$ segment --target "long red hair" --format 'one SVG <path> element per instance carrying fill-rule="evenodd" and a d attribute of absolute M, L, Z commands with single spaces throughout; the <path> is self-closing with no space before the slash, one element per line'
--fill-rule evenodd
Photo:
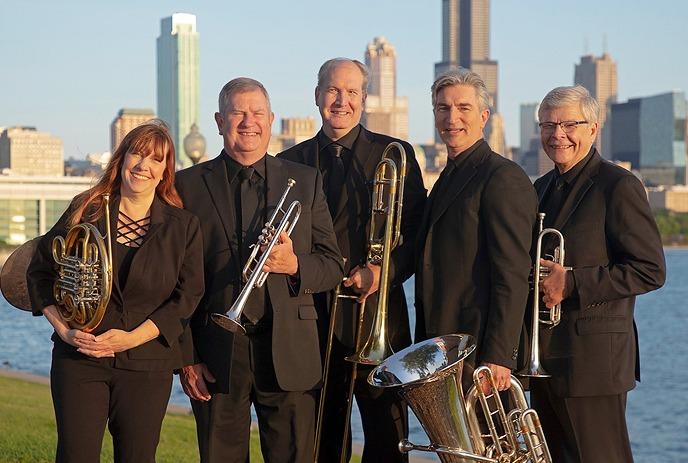
<path fill-rule="evenodd" d="M 100 219 L 104 213 L 104 204 L 101 196 L 107 193 L 111 195 L 119 194 L 121 183 L 121 170 L 125 155 L 130 151 L 140 153 L 147 157 L 152 155 L 158 159 L 165 158 L 166 162 L 164 174 L 155 191 L 159 199 L 171 206 L 182 208 L 183 203 L 175 187 L 175 148 L 165 123 L 159 120 L 153 120 L 140 125 L 129 132 L 112 155 L 102 175 L 95 186 L 75 197 L 75 207 L 69 219 L 69 227 L 82 222 L 94 222 Z"/>

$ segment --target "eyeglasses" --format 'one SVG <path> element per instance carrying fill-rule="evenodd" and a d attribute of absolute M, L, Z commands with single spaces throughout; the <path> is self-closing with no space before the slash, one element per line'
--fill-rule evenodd
<path fill-rule="evenodd" d="M 551 122 L 541 122 L 538 124 L 542 132 L 551 133 L 555 131 L 557 126 L 560 126 L 564 133 L 569 133 L 573 132 L 578 125 L 584 124 L 588 124 L 588 121 L 582 120 L 584 121 L 573 121 Z"/>

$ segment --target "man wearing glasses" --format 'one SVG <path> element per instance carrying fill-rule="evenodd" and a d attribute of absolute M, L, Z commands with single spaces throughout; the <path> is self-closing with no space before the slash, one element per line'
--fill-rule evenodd
<path fill-rule="evenodd" d="M 531 381 L 531 400 L 540 417 L 553 458 L 558 463 L 581 462 L 627 463 L 633 461 L 625 418 L 626 396 L 639 378 L 639 361 L 636 328 L 633 317 L 635 296 L 661 287 L 665 279 L 665 264 L 661 240 L 642 184 L 632 173 L 603 159 L 593 146 L 598 130 L 598 104 L 583 86 L 555 88 L 546 95 L 539 108 L 542 147 L 555 165 L 554 169 L 535 182 L 541 212 L 545 213 L 544 226 L 560 230 L 565 238 L 566 262 L 571 270 L 543 259 L 540 263 L 551 271 L 541 284 L 543 301 L 548 308 L 562 303 L 561 323 L 554 328 L 540 330 L 542 363 L 551 378 L 536 378 Z M 553 255 L 556 243 L 544 239 L 543 254 Z"/>

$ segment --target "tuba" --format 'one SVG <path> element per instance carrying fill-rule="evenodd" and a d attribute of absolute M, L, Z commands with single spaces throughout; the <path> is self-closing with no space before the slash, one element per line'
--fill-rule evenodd
<path fill-rule="evenodd" d="M 561 304 L 557 304 L 551 309 L 540 310 L 540 283 L 549 274 L 548 269 L 541 266 L 540 261 L 542 253 L 542 241 L 548 235 L 553 234 L 558 240 L 559 245 L 555 248 L 553 256 L 544 256 L 551 257 L 552 261 L 563 266 L 565 253 L 564 244 L 564 238 L 561 232 L 553 228 L 543 229 L 545 213 L 538 213 L 539 229 L 536 245 L 535 260 L 532 271 L 533 289 L 533 305 L 531 327 L 531 345 L 527 365 L 516 373 L 520 377 L 551 377 L 541 364 L 540 355 L 539 336 L 540 324 L 547 325 L 550 329 L 557 326 L 561 320 Z M 571 270 L 569 266 L 564 269 Z"/>
<path fill-rule="evenodd" d="M 434 338 L 413 345 L 388 358 L 371 372 L 368 378 L 369 384 L 379 387 L 397 387 L 401 396 L 409 404 L 431 441 L 431 445 L 415 445 L 404 439 L 398 444 L 402 454 L 414 450 L 436 453 L 443 463 L 487 462 L 494 463 L 551 463 L 551 458 L 537 414 L 534 410 L 529 409 L 520 383 L 513 376 L 510 392 L 517 406 L 507 414 L 504 409 L 490 371 L 487 367 L 478 367 L 473 374 L 473 384 L 464 398 L 461 381 L 464 360 L 475 350 L 474 337 L 464 334 L 453 334 Z M 478 401 L 485 417 L 487 432 L 483 433 L 477 412 Z M 489 392 L 484 394 L 481 383 L 484 379 L 488 382 Z M 499 422 L 495 423 L 494 416 L 499 416 Z"/>
<path fill-rule="evenodd" d="M 252 250 L 243 269 L 242 274 L 245 284 L 237 299 L 226 313 L 211 313 L 211 319 L 221 327 L 233 333 L 245 334 L 246 331 L 241 322 L 241 316 L 250 294 L 254 288 L 262 287 L 266 280 L 269 273 L 262 270 L 274 246 L 278 243 L 280 234 L 285 231 L 290 236 L 299 218 L 301 210 L 301 205 L 299 201 L 293 201 L 285 212 L 283 208 L 287 195 L 296 182 L 293 178 L 288 178 L 287 185 L 271 217 L 262 230 L 257 242 L 251 246 Z M 275 225 L 280 214 L 282 214 L 279 224 Z"/>
<path fill-rule="evenodd" d="M 101 322 L 110 298 L 113 280 L 112 249 L 109 209 L 109 194 L 103 194 L 107 238 L 103 237 L 95 226 L 89 223 L 80 223 L 70 228 L 65 237 L 57 236 L 53 239 L 52 246 L 53 259 L 57 265 L 58 277 L 54 284 L 53 291 L 58 313 L 71 327 L 87 332 L 93 331 Z"/>

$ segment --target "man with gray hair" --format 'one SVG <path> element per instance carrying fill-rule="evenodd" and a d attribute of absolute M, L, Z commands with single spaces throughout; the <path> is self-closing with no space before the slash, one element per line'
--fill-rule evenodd
<path fill-rule="evenodd" d="M 201 463 L 245 463 L 249 458 L 250 408 L 253 403 L 257 415 L 264 462 L 312 463 L 316 391 L 322 375 L 316 312 L 312 294 L 334 288 L 343 277 L 343 267 L 322 187 L 321 176 L 316 169 L 266 155 L 273 117 L 267 92 L 259 81 L 239 77 L 227 83 L 221 91 L 215 120 L 225 147 L 217 158 L 178 172 L 177 187 L 185 207 L 200 218 L 204 244 L 205 294 L 192 318 L 183 343 L 184 365 L 181 374 L 182 387 L 190 397 L 196 421 Z M 245 331 L 229 332 L 212 317 L 228 311 L 246 284 L 242 277 L 242 270 L 262 229 L 276 207 L 289 182 L 292 178 L 295 182 L 289 191 L 284 208 L 294 200 L 301 202 L 301 214 L 290 236 L 282 232 L 262 270 L 270 273 L 263 286 L 252 290 L 243 308 L 240 321 Z"/>
<path fill-rule="evenodd" d="M 370 333 L 377 304 L 377 292 L 381 267 L 366 262 L 371 211 L 372 182 L 376 166 L 389 143 L 398 142 L 404 147 L 407 164 L 401 231 L 403 239 L 392 252 L 390 266 L 389 314 L 387 324 L 391 348 L 396 351 L 411 344 L 411 340 L 406 301 L 402 284 L 413 272 L 413 250 L 426 196 L 420 169 L 412 147 L 407 142 L 369 131 L 360 124 L 367 93 L 368 70 L 361 62 L 345 58 L 336 58 L 327 61 L 320 67 L 314 100 L 322 118 L 322 128 L 315 137 L 280 153 L 280 157 L 316 167 L 323 173 L 325 191 L 340 249 L 347 260 L 345 272 L 348 276 L 343 285 L 360 302 L 365 300 L 364 323 L 360 332 L 363 343 Z M 341 300 L 337 312 L 328 383 L 319 462 L 348 461 L 350 444 L 341 445 L 347 431 L 344 427 L 351 376 L 355 370 L 354 393 L 361 415 L 365 442 L 362 462 L 402 462 L 408 459 L 398 451 L 398 443 L 408 432 L 406 407 L 393 391 L 383 392 L 367 384 L 366 379 L 372 367 L 359 364 L 356 371 L 345 358 L 354 352 L 358 305 L 354 299 Z M 318 294 L 323 321 L 328 319 L 327 294 Z M 393 158 L 398 162 L 400 153 L 392 152 Z"/>
<path fill-rule="evenodd" d="M 530 251 L 537 204 L 536 196 L 530 180 L 518 165 L 492 151 L 483 137 L 483 130 L 489 118 L 489 95 L 481 77 L 472 71 L 461 69 L 450 71 L 438 77 L 432 86 L 432 101 L 436 127 L 448 151 L 447 163 L 430 194 L 419 236 L 416 275 L 416 341 L 452 333 L 466 333 L 474 336 L 478 347 L 465 363 L 464 386 L 471 384 L 472 370 L 479 364 L 488 366 L 492 372 L 499 391 L 509 389 L 511 372 L 516 366 L 520 337 L 529 290 L 528 276 L 531 265 Z"/>
<path fill-rule="evenodd" d="M 625 419 L 626 396 L 639 378 L 637 334 L 633 316 L 635 296 L 662 287 L 665 277 L 665 264 L 661 240 L 642 184 L 631 172 L 602 159 L 593 144 L 598 132 L 598 104 L 585 88 L 579 86 L 555 88 L 546 95 L 539 108 L 539 121 L 542 147 L 556 167 L 535 182 L 545 226 L 560 230 L 565 240 L 565 264 L 570 270 L 547 260 L 541 260 L 541 265 L 549 269 L 549 275 L 542 281 L 543 302 L 549 309 L 561 303 L 561 322 L 558 326 L 540 331 L 541 362 L 552 378 L 536 378 L 530 382 L 532 405 L 539 414 L 553 459 L 557 463 L 627 463 L 633 461 Z M 544 239 L 543 255 L 553 255 L 556 242 Z"/>

